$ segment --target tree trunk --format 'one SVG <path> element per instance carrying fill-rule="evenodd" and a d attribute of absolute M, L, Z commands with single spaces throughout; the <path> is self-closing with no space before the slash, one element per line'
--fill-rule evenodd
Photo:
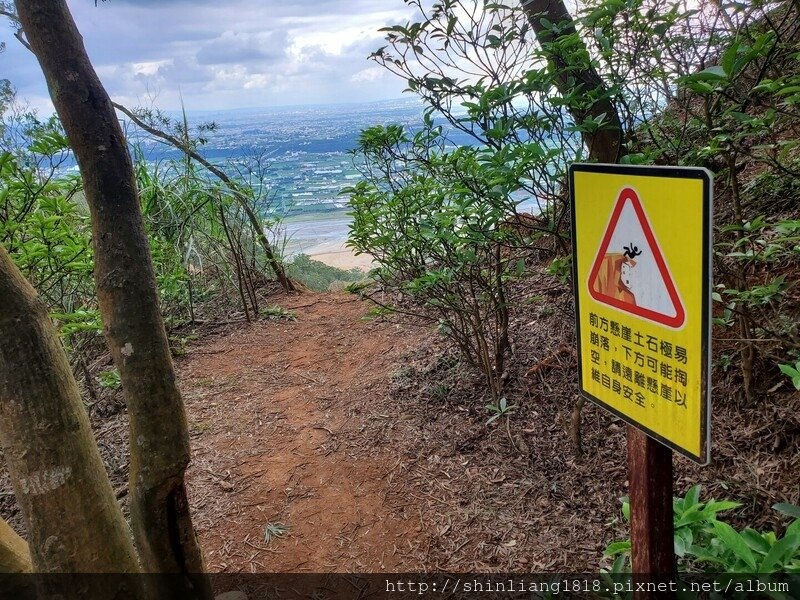
<path fill-rule="evenodd" d="M 4 520 L 0 519 L 0 573 L 24 573 L 31 572 L 32 568 L 28 545 Z"/>
<path fill-rule="evenodd" d="M 582 140 L 587 149 L 589 160 L 603 163 L 616 164 L 625 152 L 622 126 L 620 116 L 601 78 L 591 63 L 587 48 L 577 33 L 573 19 L 562 0 L 522 0 L 522 7 L 543 51 L 553 62 L 555 70 L 555 85 L 561 95 L 567 97 L 574 93 L 579 93 L 578 104 L 572 103 L 567 105 L 571 115 L 577 125 L 581 125 L 589 118 L 596 120 L 603 116 L 604 124 L 594 132 L 582 131 Z M 581 412 L 584 404 L 583 398 L 579 398 L 572 412 L 569 430 L 575 446 L 576 456 L 582 456 Z M 557 35 L 542 22 L 542 18 L 559 27 Z M 570 43 L 566 40 L 570 37 L 574 38 Z"/>
<path fill-rule="evenodd" d="M 5 250 L 0 247 L 0 346 L 0 437 L 17 501 L 26 523 L 33 566 L 39 572 L 108 572 L 129 573 L 138 572 L 136 555 L 125 520 L 117 503 L 92 434 L 78 388 L 46 307 L 13 263 Z M 17 540 L 11 544 L 19 551 L 21 547 Z"/>
<path fill-rule="evenodd" d="M 197 597 L 211 598 L 210 587 L 191 521 L 183 476 L 190 457 L 187 423 L 160 311 L 154 273 L 144 228 L 130 155 L 112 104 L 88 58 L 81 37 L 64 0 L 16 0 L 17 11 L 28 41 L 45 74 L 50 94 L 78 162 L 92 219 L 95 262 L 94 274 L 105 336 L 121 378 L 130 420 L 130 494 L 132 529 L 142 565 L 145 572 L 178 573 L 185 577 L 165 578 L 178 587 L 160 594 L 164 597 L 193 594 Z"/>
<path fill-rule="evenodd" d="M 606 163 L 616 163 L 623 153 L 623 133 L 619 114 L 602 80 L 590 62 L 587 49 L 577 34 L 573 19 L 562 0 L 522 0 L 522 5 L 529 22 L 543 51 L 553 62 L 555 70 L 555 85 L 561 95 L 567 97 L 577 92 L 580 96 L 577 104 L 573 103 L 567 104 L 576 125 L 581 125 L 588 118 L 598 119 L 603 114 L 605 123 L 596 132 L 582 132 L 583 141 L 588 150 L 590 160 Z M 557 35 L 542 23 L 543 18 L 559 27 Z M 575 38 L 570 43 L 566 40 L 570 37 Z M 586 97 L 593 96 L 594 101 Z"/>

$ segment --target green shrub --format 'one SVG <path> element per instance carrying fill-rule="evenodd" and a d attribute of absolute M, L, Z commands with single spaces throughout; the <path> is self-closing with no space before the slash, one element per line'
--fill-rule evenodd
<path fill-rule="evenodd" d="M 356 268 L 348 270 L 340 269 L 315 260 L 304 254 L 298 254 L 287 266 L 287 272 L 290 277 L 317 291 L 327 291 L 334 285 L 339 284 L 343 290 L 349 284 L 362 281 L 365 277 L 365 273 L 361 270 Z"/>
<path fill-rule="evenodd" d="M 526 159 L 505 154 L 502 161 L 494 151 L 463 146 L 446 151 L 440 130 L 428 121 L 427 129 L 412 136 L 401 126 L 378 126 L 362 131 L 356 151 L 364 161 L 364 180 L 347 189 L 354 214 L 348 244 L 358 252 L 370 254 L 377 266 L 370 273 L 381 292 L 369 296 L 373 301 L 433 325 L 459 348 L 464 358 L 483 373 L 494 404 L 502 397 L 504 365 L 509 348 L 509 282 L 524 272 L 524 263 L 512 252 L 520 234 L 502 225 L 515 209 L 511 194 L 518 187 L 515 173 L 523 168 Z M 398 306 L 387 306 L 383 292 L 401 301 Z"/>
<path fill-rule="evenodd" d="M 775 532 L 759 532 L 749 527 L 739 531 L 717 518 L 719 513 L 739 507 L 739 503 L 728 501 L 700 501 L 700 485 L 691 488 L 683 498 L 675 498 L 673 502 L 675 552 L 678 559 L 679 570 L 733 573 L 773 573 L 777 572 L 800 573 L 800 507 L 786 504 L 777 504 L 772 508 L 795 518 L 788 526 L 783 537 L 778 537 Z M 612 572 L 630 572 L 631 541 L 627 539 L 612 543 L 606 548 L 605 557 L 615 557 Z M 627 499 L 623 499 L 622 512 L 626 520 L 630 521 L 630 506 Z"/>
<path fill-rule="evenodd" d="M 106 389 L 117 390 L 121 388 L 121 376 L 116 368 L 111 369 L 105 370 L 98 373 L 98 378 L 101 387 Z"/>

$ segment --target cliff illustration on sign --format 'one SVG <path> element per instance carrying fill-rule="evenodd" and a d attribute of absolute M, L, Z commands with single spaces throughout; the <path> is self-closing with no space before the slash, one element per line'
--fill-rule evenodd
<path fill-rule="evenodd" d="M 636 192 L 630 188 L 624 188 L 616 203 L 604 235 L 588 281 L 589 291 L 594 299 L 615 308 L 673 328 L 680 328 L 685 322 L 685 311 L 667 264 Z"/>

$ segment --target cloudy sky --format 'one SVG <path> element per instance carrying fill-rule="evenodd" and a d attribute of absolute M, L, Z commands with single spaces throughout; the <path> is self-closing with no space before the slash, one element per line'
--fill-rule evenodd
<path fill-rule="evenodd" d="M 405 84 L 365 57 L 383 44 L 378 28 L 410 19 L 414 13 L 400 0 L 113 0 L 95 5 L 93 0 L 69 0 L 69 5 L 99 76 L 114 99 L 130 105 L 151 105 L 164 109 L 179 108 L 181 94 L 188 109 L 198 110 L 380 100 L 400 97 Z M 21 97 L 40 110 L 51 110 L 43 77 L 33 56 L 14 39 L 7 25 L 0 38 L 7 42 L 7 50 L 0 55 L 0 77 L 10 79 Z"/>

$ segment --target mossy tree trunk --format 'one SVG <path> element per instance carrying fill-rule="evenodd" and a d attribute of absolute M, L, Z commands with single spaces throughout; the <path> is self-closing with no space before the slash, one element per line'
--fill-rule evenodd
<path fill-rule="evenodd" d="M 110 100 L 88 58 L 82 39 L 64 0 L 16 0 L 17 11 L 25 35 L 44 72 L 52 100 L 63 125 L 78 164 L 91 214 L 95 263 L 94 275 L 105 336 L 121 378 L 130 420 L 130 488 L 131 524 L 142 567 L 147 572 L 176 573 L 184 576 L 165 579 L 178 587 L 167 594 L 206 598 L 212 596 L 208 579 L 203 573 L 203 560 L 190 517 L 184 478 L 190 455 L 187 424 L 182 399 L 178 390 L 168 342 L 159 307 L 157 287 L 141 212 L 132 163 L 125 139 Z"/>
<path fill-rule="evenodd" d="M 90 429 L 88 418 L 66 356 L 45 306 L 11 260 L 6 251 L 0 247 L 0 352 L 0 439 L 18 504 L 25 520 L 34 570 L 44 572 L 110 572 L 133 573 L 139 571 L 136 555 L 127 525 L 117 502 Z M 0 535 L 7 543 L 0 542 L 19 558 L 13 561 L 19 566 L 23 547 L 4 522 Z"/>

